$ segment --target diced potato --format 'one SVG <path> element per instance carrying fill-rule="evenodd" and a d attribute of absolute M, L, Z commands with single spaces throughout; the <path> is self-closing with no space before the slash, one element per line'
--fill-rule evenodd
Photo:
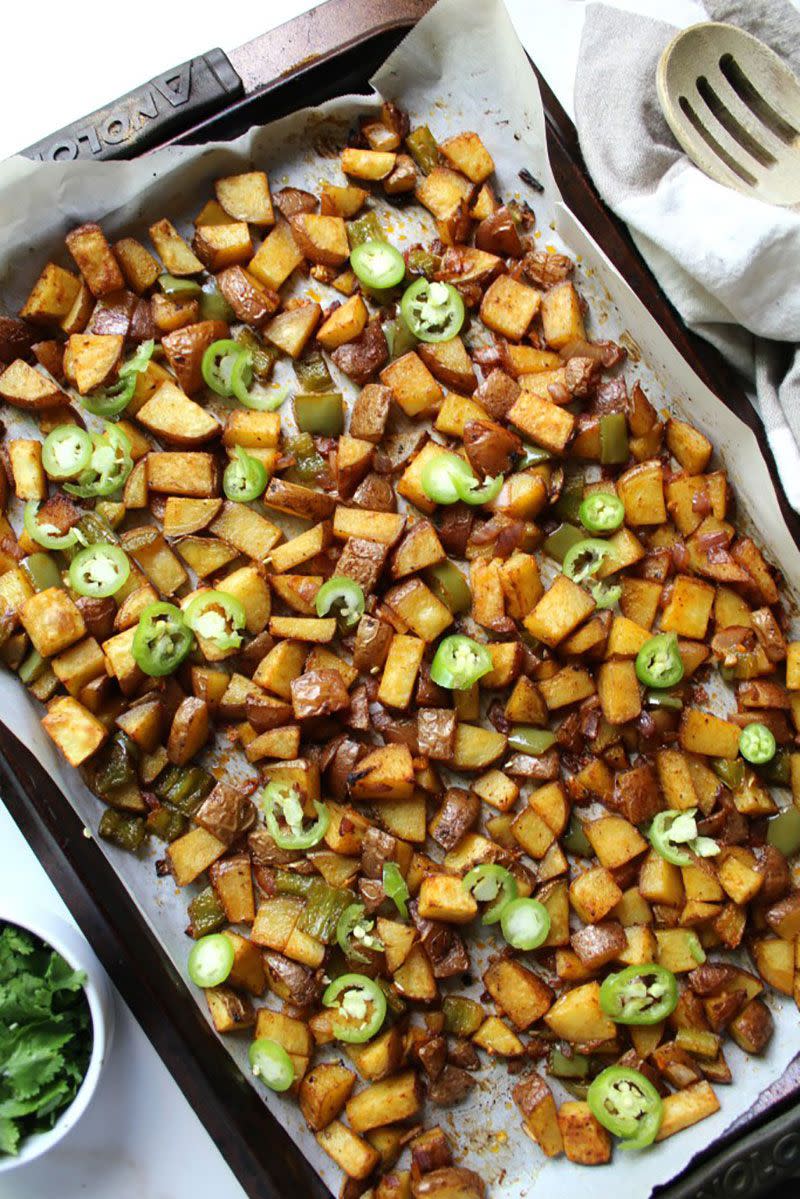
<path fill-rule="evenodd" d="M 604 718 L 612 725 L 620 725 L 636 719 L 641 711 L 641 690 L 632 660 L 616 660 L 603 662 L 597 673 L 597 687 Z"/>
<path fill-rule="evenodd" d="M 554 1098 L 546 1082 L 534 1071 L 522 1079 L 514 1088 L 513 1097 L 523 1117 L 523 1127 L 527 1134 L 540 1146 L 547 1157 L 556 1157 L 564 1151 L 564 1144 L 558 1121 L 558 1116 Z"/>
<path fill-rule="evenodd" d="M 604 1164 L 610 1161 L 612 1150 L 611 1136 L 595 1118 L 586 1102 L 577 1100 L 563 1103 L 558 1112 L 558 1125 L 563 1141 L 564 1152 L 570 1161 L 587 1166 Z"/>
<path fill-rule="evenodd" d="M 664 1098 L 661 1124 L 655 1141 L 661 1141 L 706 1118 L 719 1110 L 719 1102 L 713 1089 L 708 1081 L 704 1080 L 672 1093 Z"/>
<path fill-rule="evenodd" d="M 77 767 L 93 755 L 103 743 L 108 735 L 108 730 L 94 715 L 72 696 L 64 696 L 54 700 L 50 705 L 46 714 L 42 719 L 42 726 L 64 755 L 70 764 Z"/>
<path fill-rule="evenodd" d="M 347 261 L 350 251 L 345 222 L 341 217 L 324 215 L 315 213 L 298 213 L 290 219 L 293 236 L 302 254 L 313 262 L 328 266 L 339 266 Z"/>
<path fill-rule="evenodd" d="M 227 848 L 225 843 L 203 828 L 197 826 L 167 846 L 167 857 L 176 883 L 180 886 L 188 885 L 196 879 L 226 852 Z"/>
<path fill-rule="evenodd" d="M 281 529 L 252 508 L 242 504 L 225 501 L 219 515 L 209 526 L 210 532 L 220 537 L 241 552 L 258 561 L 264 561 L 283 535 Z"/>
<path fill-rule="evenodd" d="M 48 485 L 42 462 L 42 443 L 34 439 L 16 438 L 7 442 L 8 460 L 15 495 L 21 500 L 46 500 L 48 493 Z M 23 533 L 21 537 L 25 538 L 27 534 Z"/>
<path fill-rule="evenodd" d="M 534 636 L 552 648 L 556 646 L 594 610 L 595 604 L 590 595 L 561 573 L 556 578 L 549 590 L 545 593 L 525 620 L 525 628 Z"/>
<path fill-rule="evenodd" d="M 595 820 L 584 821 L 583 829 L 601 865 L 611 870 L 618 868 L 648 850 L 648 844 L 634 825 L 622 817 L 615 815 L 608 815 Z"/>
<path fill-rule="evenodd" d="M 416 199 L 439 220 L 445 221 L 465 205 L 473 191 L 473 185 L 459 173 L 443 166 L 435 166 L 430 172 L 418 180 L 415 192 Z"/>
<path fill-rule="evenodd" d="M 140 295 L 152 288 L 161 273 L 161 267 L 152 254 L 137 239 L 126 237 L 115 243 L 113 250 L 128 286 L 135 292 Z"/>
<path fill-rule="evenodd" d="M 183 237 L 178 232 L 169 220 L 163 219 L 149 227 L 149 235 L 167 272 L 178 277 L 200 273 L 203 269 L 203 263 L 199 260 Z"/>
<path fill-rule="evenodd" d="M 613 1038 L 616 1034 L 616 1025 L 602 1010 L 600 1003 L 600 983 L 591 981 L 563 993 L 544 1016 L 545 1022 L 555 1035 L 571 1043 L 596 1040 L 601 1041 Z"/>
<path fill-rule="evenodd" d="M 569 891 L 570 902 L 580 918 L 587 924 L 599 923 L 622 898 L 622 892 L 608 869 L 603 866 L 596 866 L 584 871 L 570 884 Z"/>
<path fill-rule="evenodd" d="M 267 174 L 261 171 L 253 171 L 218 179 L 214 185 L 218 203 L 226 213 L 236 221 L 249 223 L 261 227 L 271 226 L 274 222 L 274 214 Z"/>
<path fill-rule="evenodd" d="M 472 1038 L 473 1042 L 491 1055 L 507 1057 L 518 1057 L 523 1055 L 525 1050 L 524 1044 L 508 1025 L 495 1016 L 489 1016 L 481 1025 Z"/>
<path fill-rule="evenodd" d="M 517 1028 L 526 1029 L 544 1016 L 545 1020 L 553 1002 L 553 991 L 537 975 L 516 961 L 508 959 L 500 959 L 492 964 L 483 975 L 484 985 L 500 1008 L 505 1012 Z"/>
<path fill-rule="evenodd" d="M 340 1121 L 335 1119 L 315 1134 L 317 1142 L 350 1178 L 360 1180 L 367 1178 L 374 1170 L 380 1160 L 380 1154 L 369 1143 Z"/>
<path fill-rule="evenodd" d="M 460 170 L 473 184 L 482 184 L 494 172 L 494 162 L 479 136 L 473 132 L 464 132 L 439 144 L 440 151 L 456 170 Z"/>
<path fill-rule="evenodd" d="M 206 988 L 204 993 L 213 1024 L 218 1033 L 231 1033 L 249 1028 L 255 1024 L 256 1016 L 253 1006 L 249 998 L 242 996 L 230 987 L 218 986 L 213 988 Z"/>
<path fill-rule="evenodd" d="M 58 323 L 68 315 L 81 291 L 81 281 L 76 275 L 51 262 L 46 264 L 20 312 L 20 316 L 25 320 L 44 325 Z"/>
<path fill-rule="evenodd" d="M 417 637 L 395 634 L 391 641 L 382 676 L 378 696 L 379 702 L 393 708 L 406 709 L 411 701 L 425 650 L 425 641 Z"/>
<path fill-rule="evenodd" d="M 201 452 L 151 452 L 147 457 L 147 483 L 151 490 L 168 494 L 202 498 L 210 497 L 217 494 L 219 485 L 217 465 L 213 455 Z"/>
<path fill-rule="evenodd" d="M 517 281 L 509 275 L 500 275 L 490 285 L 484 295 L 480 310 L 481 319 L 491 330 L 512 341 L 520 341 L 542 304 L 542 294 L 535 289 Z"/>
<path fill-rule="evenodd" d="M 317 331 L 317 340 L 326 350 L 331 351 L 346 342 L 354 340 L 362 333 L 367 321 L 368 313 L 361 294 L 354 294 L 346 303 L 332 313 Z"/>
<path fill-rule="evenodd" d="M 394 152 L 358 149 L 346 146 L 341 155 L 341 165 L 344 173 L 352 177 L 372 181 L 377 181 L 385 178 L 390 175 L 395 166 L 397 156 Z"/>
<path fill-rule="evenodd" d="M 506 737 L 495 730 L 459 722 L 456 731 L 456 738 L 452 764 L 453 769 L 466 771 L 481 770 L 495 762 L 503 753 L 507 745 Z"/>
<path fill-rule="evenodd" d="M 314 302 L 310 302 L 297 307 L 279 312 L 264 328 L 264 336 L 279 349 L 293 358 L 299 358 L 305 349 L 321 318 L 322 312 L 320 305 Z M 254 273 L 255 260 L 251 263 L 250 270 Z"/>
<path fill-rule="evenodd" d="M 70 231 L 65 238 L 67 248 L 74 260 L 93 295 L 98 297 L 123 289 L 125 281 L 116 259 L 99 225 L 89 223 Z"/>
<path fill-rule="evenodd" d="M 86 625 L 80 611 L 64 589 L 53 587 L 34 594 L 25 600 L 20 611 L 20 619 L 35 649 L 45 658 L 61 653 L 86 635 Z"/>
<path fill-rule="evenodd" d="M 333 535 L 339 539 L 362 538 L 390 545 L 398 541 L 405 527 L 405 518 L 402 514 L 381 512 L 365 509 L 348 508 L 339 504 L 335 509 L 333 521 Z"/>
<path fill-rule="evenodd" d="M 573 340 L 586 340 L 586 334 L 580 300 L 573 284 L 567 280 L 552 287 L 546 292 L 542 300 L 542 328 L 545 341 L 552 349 L 559 350 Z"/>
<path fill-rule="evenodd" d="M 423 878 L 418 899 L 420 917 L 424 919 L 437 920 L 457 924 L 466 924 L 476 917 L 478 911 L 477 904 L 471 894 L 462 885 L 460 878 L 444 874 L 434 874 Z"/>
<path fill-rule="evenodd" d="M 683 468 L 691 475 L 701 474 L 707 468 L 712 452 L 711 442 L 693 426 L 687 422 L 674 418 L 669 418 L 666 428 L 666 442 L 668 448 Z"/>
<path fill-rule="evenodd" d="M 403 744 L 390 744 L 374 750 L 366 755 L 350 775 L 348 781 L 351 799 L 355 801 L 368 800 L 410 799 L 414 789 L 414 774 L 413 761 L 408 747 Z"/>
<path fill-rule="evenodd" d="M 346 1106 L 347 1117 L 354 1131 L 361 1132 L 413 1117 L 421 1108 L 421 1088 L 416 1074 L 409 1070 L 368 1086 L 350 1099 Z"/>
<path fill-rule="evenodd" d="M 383 384 L 391 389 L 394 399 L 407 415 L 412 417 L 431 414 L 438 406 L 443 396 L 442 388 L 416 352 L 412 350 L 401 356 L 382 370 L 380 377 Z"/>
<path fill-rule="evenodd" d="M 680 636 L 700 640 L 704 639 L 714 600 L 714 587 L 698 579 L 680 574 L 675 581 L 671 597 L 662 615 L 661 627 L 665 631 L 672 631 Z"/>
<path fill-rule="evenodd" d="M 698 708 L 688 708 L 684 712 L 680 728 L 680 745 L 688 751 L 709 756 L 732 759 L 737 756 L 741 731 L 739 726 Z"/>
<path fill-rule="evenodd" d="M 304 260 L 303 255 L 294 238 L 291 227 L 287 222 L 279 220 L 266 238 L 249 264 L 247 269 L 260 283 L 273 291 L 277 291 L 293 272 Z"/>
<path fill-rule="evenodd" d="M 535 443 L 555 453 L 563 453 L 575 429 L 576 419 L 573 413 L 562 407 L 529 391 L 522 391 L 508 413 L 508 420 Z M 620 569 L 615 564 L 614 569 Z"/>

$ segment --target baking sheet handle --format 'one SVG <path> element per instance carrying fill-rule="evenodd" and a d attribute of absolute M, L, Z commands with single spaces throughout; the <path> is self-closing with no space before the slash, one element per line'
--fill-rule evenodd
<path fill-rule="evenodd" d="M 21 151 L 25 156 L 42 161 L 97 160 L 131 158 L 177 135 L 192 124 L 226 107 L 244 93 L 242 81 L 222 49 L 213 49 L 162 73 L 123 96 L 68 125 Z"/>
<path fill-rule="evenodd" d="M 783 1194 L 787 1196 L 798 1193 L 793 1187 L 781 1192 L 781 1185 L 798 1181 L 800 1174 L 800 1124 L 797 1105 L 756 1128 L 739 1136 L 702 1164 L 692 1169 L 679 1180 L 654 1192 L 654 1199 L 745 1199 L 758 1199 L 762 1196 Z"/>

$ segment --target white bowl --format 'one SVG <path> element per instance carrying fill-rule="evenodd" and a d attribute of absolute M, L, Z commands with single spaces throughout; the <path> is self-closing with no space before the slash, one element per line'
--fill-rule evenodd
<path fill-rule="evenodd" d="M 85 1077 L 71 1105 L 64 1110 L 51 1130 L 26 1137 L 21 1143 L 18 1155 L 0 1155 L 0 1173 L 7 1172 L 36 1159 L 51 1149 L 71 1131 L 91 1102 L 110 1049 L 114 1024 L 113 994 L 103 969 L 89 945 L 79 932 L 57 915 L 45 909 L 27 907 L 23 917 L 6 897 L 0 901 L 0 922 L 12 924 L 31 932 L 60 953 L 73 968 L 83 970 L 87 977 L 84 990 L 89 1006 L 92 1024 L 92 1050 Z"/>

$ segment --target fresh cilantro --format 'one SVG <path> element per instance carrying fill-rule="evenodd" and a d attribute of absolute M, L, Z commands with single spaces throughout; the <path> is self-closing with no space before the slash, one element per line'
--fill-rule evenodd
<path fill-rule="evenodd" d="M 84 989 L 85 975 L 75 970 L 53 949 L 13 925 L 0 924 L 0 1154 L 16 1154 L 25 1136 L 52 1128 L 61 1112 L 72 1102 L 86 1073 L 91 1049 L 91 1020 Z"/>

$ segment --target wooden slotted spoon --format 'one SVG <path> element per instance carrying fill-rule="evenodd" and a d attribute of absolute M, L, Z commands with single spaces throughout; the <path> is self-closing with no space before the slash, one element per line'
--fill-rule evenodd
<path fill-rule="evenodd" d="M 678 34 L 662 53 L 657 72 L 657 88 L 661 107 L 672 132 L 690 159 L 713 179 L 736 190 L 776 205 L 789 206 L 800 203 L 800 81 L 775 53 L 760 40 L 732 25 L 707 21 L 690 27 Z"/>

